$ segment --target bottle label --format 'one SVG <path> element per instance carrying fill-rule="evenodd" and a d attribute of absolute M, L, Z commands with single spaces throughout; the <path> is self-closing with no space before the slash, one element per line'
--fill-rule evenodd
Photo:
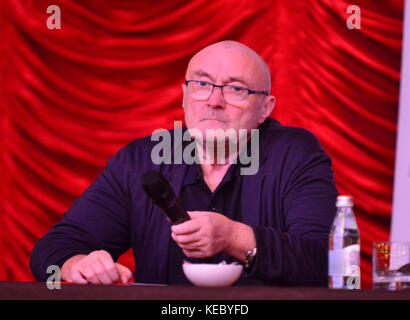
<path fill-rule="evenodd" d="M 356 244 L 341 249 L 331 250 L 329 252 L 329 276 L 360 276 L 360 245 Z"/>

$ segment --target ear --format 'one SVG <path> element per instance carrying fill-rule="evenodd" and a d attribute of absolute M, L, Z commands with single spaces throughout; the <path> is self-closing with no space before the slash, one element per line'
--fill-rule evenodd
<path fill-rule="evenodd" d="M 274 108 L 276 100 L 275 96 L 269 96 L 265 98 L 259 118 L 259 125 L 263 123 L 266 119 L 272 112 Z"/>
<path fill-rule="evenodd" d="M 183 84 L 181 85 L 183 94 L 182 106 L 185 110 L 185 100 L 186 88 L 185 84 Z"/>

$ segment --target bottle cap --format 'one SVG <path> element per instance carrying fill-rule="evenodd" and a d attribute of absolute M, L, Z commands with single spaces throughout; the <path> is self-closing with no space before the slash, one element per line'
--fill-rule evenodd
<path fill-rule="evenodd" d="M 352 196 L 342 195 L 337 197 L 336 206 L 337 207 L 353 207 L 353 198 Z"/>

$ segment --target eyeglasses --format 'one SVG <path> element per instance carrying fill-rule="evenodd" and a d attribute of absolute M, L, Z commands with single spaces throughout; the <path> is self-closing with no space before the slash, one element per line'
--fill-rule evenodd
<path fill-rule="evenodd" d="M 221 88 L 222 94 L 223 97 L 228 104 L 236 105 L 240 105 L 246 102 L 249 96 L 253 94 L 263 94 L 268 96 L 270 92 L 264 91 L 256 91 L 246 88 L 238 86 L 228 85 L 217 85 L 206 81 L 194 80 L 185 80 L 185 84 L 187 87 L 189 92 L 193 99 L 200 100 L 208 100 L 212 94 L 215 87 Z"/>

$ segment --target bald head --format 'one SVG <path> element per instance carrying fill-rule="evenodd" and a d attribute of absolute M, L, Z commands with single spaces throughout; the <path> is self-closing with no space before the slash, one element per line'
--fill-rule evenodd
<path fill-rule="evenodd" d="M 229 80 L 239 80 L 244 85 L 253 90 L 261 90 L 270 92 L 271 85 L 271 81 L 269 68 L 264 60 L 255 51 L 244 45 L 235 41 L 227 40 L 212 44 L 201 50 L 192 57 L 188 65 L 186 73 L 186 79 L 191 79 L 200 76 L 206 76 L 215 83 L 220 82 L 216 80 L 221 80 L 225 83 L 234 82 Z"/>
<path fill-rule="evenodd" d="M 193 94 L 199 88 L 190 87 L 186 84 L 182 84 L 183 96 L 183 105 L 187 128 L 200 130 L 204 138 L 208 129 L 234 129 L 238 132 L 242 129 L 251 130 L 259 127 L 272 112 L 276 98 L 264 92 L 270 92 L 271 87 L 269 68 L 263 59 L 254 51 L 241 43 L 233 41 L 223 41 L 211 45 L 203 49 L 194 55 L 190 61 L 186 73 L 186 80 L 191 80 L 219 85 L 229 85 L 230 90 L 236 87 L 246 88 L 256 92 L 249 95 L 238 103 L 225 100 L 223 89 L 212 89 L 208 98 L 199 98 Z"/>

